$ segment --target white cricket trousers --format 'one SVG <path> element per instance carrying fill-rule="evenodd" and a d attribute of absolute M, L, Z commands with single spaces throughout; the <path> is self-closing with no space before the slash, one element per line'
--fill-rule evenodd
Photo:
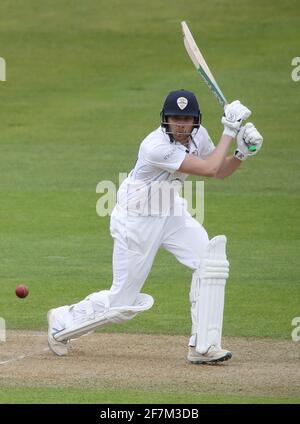
<path fill-rule="evenodd" d="M 162 217 L 148 216 L 144 217 L 140 216 L 123 216 L 116 207 L 112 213 L 110 229 L 114 241 L 113 260 L 113 282 L 110 291 L 110 302 L 111 306 L 124 306 L 133 304 L 137 295 L 141 290 L 145 282 L 150 271 L 158 249 L 162 247 L 174 255 L 180 263 L 194 270 L 200 267 L 201 260 L 203 255 L 209 242 L 209 239 L 206 231 L 200 223 L 193 218 L 185 209 L 181 216 L 168 216 Z M 169 272 L 173 272 L 170 268 Z"/>
<path fill-rule="evenodd" d="M 192 270 L 199 268 L 209 241 L 207 233 L 201 224 L 197 221 L 184 209 L 180 216 L 166 216 L 162 217 L 154 216 L 128 216 L 117 205 L 112 212 L 110 227 L 111 234 L 114 240 L 113 259 L 113 281 L 109 293 L 109 303 L 111 307 L 133 305 L 145 282 L 150 271 L 158 249 L 162 247 L 174 254 L 178 261 Z M 74 305 L 61 307 L 56 309 L 58 319 L 57 328 L 64 328 L 76 320 L 85 320 L 92 301 L 93 312 L 100 312 L 103 305 L 97 302 L 97 293 L 94 293 L 84 300 Z M 189 345 L 194 345 L 196 335 L 192 335 Z M 195 312 L 192 305 L 191 315 L 194 322 Z M 173 273 L 172 268 L 168 272 Z"/>

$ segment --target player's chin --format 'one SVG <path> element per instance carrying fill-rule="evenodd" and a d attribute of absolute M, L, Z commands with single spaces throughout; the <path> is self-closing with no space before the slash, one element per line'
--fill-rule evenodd
<path fill-rule="evenodd" d="M 175 132 L 175 139 L 180 142 L 184 142 L 188 141 L 189 135 L 177 134 Z"/>

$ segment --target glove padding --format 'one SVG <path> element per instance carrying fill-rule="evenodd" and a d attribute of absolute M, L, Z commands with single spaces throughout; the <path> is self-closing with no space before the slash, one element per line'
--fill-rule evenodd
<path fill-rule="evenodd" d="M 246 160 L 248 156 L 252 156 L 256 155 L 261 148 L 263 143 L 263 138 L 261 134 L 260 134 L 252 123 L 248 123 L 244 126 L 242 126 L 237 136 L 237 148 L 235 152 L 235 157 L 242 161 Z"/>
<path fill-rule="evenodd" d="M 224 126 L 224 130 L 223 134 L 235 138 L 242 124 L 242 121 L 250 117 L 251 112 L 248 108 L 241 104 L 239 100 L 237 100 L 229 104 L 224 107 L 224 115 L 221 120 L 221 121 Z"/>

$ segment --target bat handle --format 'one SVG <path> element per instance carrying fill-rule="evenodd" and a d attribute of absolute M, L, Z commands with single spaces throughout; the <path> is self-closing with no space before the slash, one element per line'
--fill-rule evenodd
<path fill-rule="evenodd" d="M 255 152 L 257 149 L 255 145 L 253 145 L 247 144 L 248 151 L 251 152 Z"/>

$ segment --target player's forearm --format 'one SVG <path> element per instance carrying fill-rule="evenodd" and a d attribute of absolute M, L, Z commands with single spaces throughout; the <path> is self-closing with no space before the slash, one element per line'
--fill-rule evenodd
<path fill-rule="evenodd" d="M 219 142 L 217 146 L 214 150 L 206 160 L 208 165 L 210 166 L 213 171 L 213 175 L 216 176 L 219 172 L 226 158 L 232 139 L 232 137 L 223 134 L 221 137 Z"/>
<path fill-rule="evenodd" d="M 226 135 L 222 135 L 219 143 L 212 153 L 205 159 L 201 159 L 194 156 L 190 154 L 186 155 L 186 156 L 178 170 L 179 171 L 187 174 L 199 176 L 216 177 L 217 174 L 225 159 L 230 145 L 232 140 L 232 137 Z"/>
<path fill-rule="evenodd" d="M 226 157 L 224 161 L 216 175 L 216 178 L 222 179 L 230 175 L 236 171 L 236 169 L 238 169 L 241 164 L 241 161 L 233 156 L 228 156 L 230 157 Z"/>

